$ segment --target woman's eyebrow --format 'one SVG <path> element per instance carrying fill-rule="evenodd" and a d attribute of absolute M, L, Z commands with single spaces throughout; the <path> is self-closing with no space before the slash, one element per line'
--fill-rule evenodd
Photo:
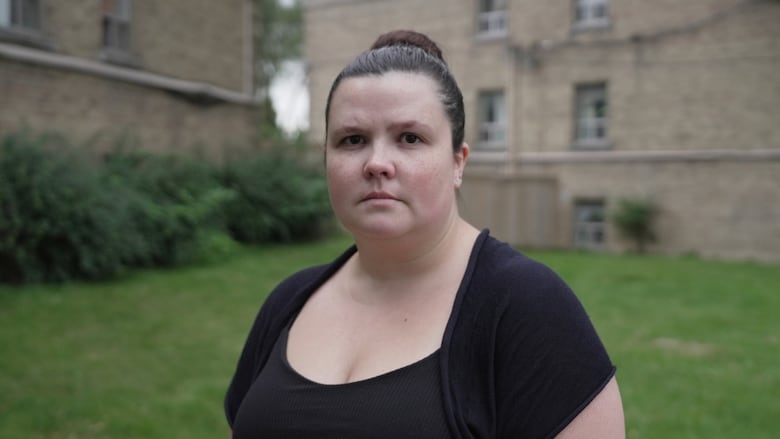
<path fill-rule="evenodd" d="M 390 128 L 394 130 L 412 130 L 410 131 L 420 130 L 426 132 L 433 132 L 433 128 L 429 125 L 419 121 L 413 120 L 408 121 L 404 121 L 391 124 Z"/>
<path fill-rule="evenodd" d="M 355 134 L 363 132 L 360 127 L 356 125 L 344 125 L 335 128 L 331 131 L 331 135 L 335 137 L 341 136 L 349 134 Z"/>

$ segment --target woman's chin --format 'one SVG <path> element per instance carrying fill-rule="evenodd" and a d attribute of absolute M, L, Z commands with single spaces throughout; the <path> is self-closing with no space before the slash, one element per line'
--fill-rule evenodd
<path fill-rule="evenodd" d="M 349 224 L 345 224 L 345 228 L 354 236 L 375 239 L 390 239 L 399 238 L 407 234 L 411 231 L 411 227 L 407 225 L 403 225 L 398 221 L 393 221 L 386 220 L 382 221 L 362 221 Z"/>

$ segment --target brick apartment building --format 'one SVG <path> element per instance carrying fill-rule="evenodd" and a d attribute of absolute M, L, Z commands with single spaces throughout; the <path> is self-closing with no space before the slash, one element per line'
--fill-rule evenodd
<path fill-rule="evenodd" d="M 384 31 L 402 28 L 423 31 L 440 43 L 463 91 L 467 114 L 466 139 L 472 150 L 462 190 L 461 212 L 477 226 L 488 227 L 500 238 L 524 247 L 583 248 L 623 251 L 629 246 L 607 219 L 620 198 L 651 198 L 660 209 L 654 251 L 672 254 L 695 253 L 707 257 L 780 261 L 780 0 L 762 0 L 306 0 L 305 4 L 305 50 L 310 79 L 312 141 L 320 143 L 324 140 L 324 106 L 329 86 L 341 67 Z"/>
<path fill-rule="evenodd" d="M 227 144 L 246 145 L 255 138 L 254 117 L 251 0 L 223 0 L 218 3 L 207 0 L 77 0 L 67 1 L 41 0 L 0 0 L 0 134 L 24 128 L 62 132 L 78 142 L 99 135 L 109 140 L 130 136 L 145 148 L 160 150 L 217 149 Z"/>

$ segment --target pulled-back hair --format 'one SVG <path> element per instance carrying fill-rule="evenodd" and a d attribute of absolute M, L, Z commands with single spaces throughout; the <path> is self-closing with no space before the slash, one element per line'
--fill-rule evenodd
<path fill-rule="evenodd" d="M 438 84 L 438 93 L 451 127 L 453 148 L 456 152 L 460 150 L 464 137 L 465 114 L 462 94 L 445 61 L 438 45 L 425 35 L 416 31 L 400 30 L 386 33 L 378 37 L 369 50 L 360 54 L 341 71 L 332 84 L 327 100 L 325 118 L 327 128 L 332 97 L 341 81 L 348 78 L 382 74 L 390 72 L 403 72 L 424 74 L 433 80 Z"/>

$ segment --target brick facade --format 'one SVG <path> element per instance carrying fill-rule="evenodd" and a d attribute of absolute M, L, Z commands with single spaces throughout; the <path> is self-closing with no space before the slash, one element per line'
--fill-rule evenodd
<path fill-rule="evenodd" d="M 0 26 L 0 133 L 26 128 L 59 131 L 79 141 L 99 134 L 108 140 L 129 136 L 146 148 L 160 150 L 179 150 L 193 148 L 216 150 L 227 144 L 248 145 L 255 140 L 254 102 L 252 85 L 251 26 L 251 2 L 247 0 L 225 0 L 217 6 L 207 0 L 131 1 L 130 42 L 127 59 L 118 61 L 103 48 L 102 2 L 78 0 L 67 3 L 43 0 L 41 4 L 41 27 L 28 39 L 18 37 L 18 28 Z"/>
<path fill-rule="evenodd" d="M 780 3 L 771 0 L 607 1 L 608 24 L 584 29 L 574 24 L 574 0 L 507 0 L 505 33 L 488 36 L 478 31 L 480 1 L 419 0 L 307 0 L 306 5 L 306 52 L 310 72 L 312 141 L 321 143 L 324 137 L 323 109 L 330 83 L 341 67 L 383 31 L 407 27 L 425 32 L 439 43 L 463 90 L 467 116 L 466 141 L 473 147 L 464 184 L 462 213 L 477 226 L 491 227 L 497 235 L 520 246 L 569 247 L 575 245 L 575 208 L 580 200 L 601 202 L 607 216 L 620 198 L 650 197 L 659 205 L 658 240 L 651 249 L 668 254 L 693 253 L 722 258 L 780 260 L 780 77 Z M 607 134 L 598 148 L 582 148 L 575 139 L 577 86 L 597 84 L 605 89 Z M 479 91 L 502 90 L 506 104 L 506 141 L 502 148 L 487 150 L 480 145 Z M 622 252 L 630 245 L 606 223 L 601 248 Z"/>

